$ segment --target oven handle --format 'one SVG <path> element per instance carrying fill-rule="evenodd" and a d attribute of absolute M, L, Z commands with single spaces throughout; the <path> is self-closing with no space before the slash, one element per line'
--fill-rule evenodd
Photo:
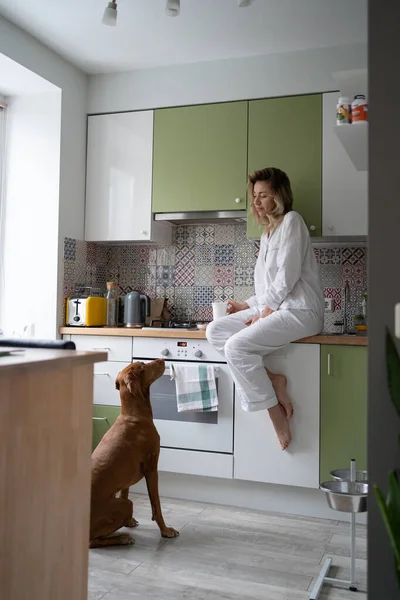
<path fill-rule="evenodd" d="M 171 370 L 169 365 L 166 365 L 166 368 L 164 373 L 163 376 L 167 376 L 170 377 L 171 375 Z M 219 375 L 219 367 L 217 366 L 211 365 L 213 366 L 215 379 L 218 379 Z M 203 364 L 205 363 L 201 363 L 199 364 Z M 180 363 L 175 363 L 178 364 Z"/>
<path fill-rule="evenodd" d="M 203 365 L 208 365 L 213 367 L 214 371 L 214 375 L 216 379 L 219 377 L 219 368 L 218 364 L 214 364 L 198 362 L 192 362 L 188 363 L 196 366 Z M 186 361 L 181 361 L 165 360 L 166 367 L 163 376 L 170 376 L 170 367 L 169 369 L 170 364 L 180 364 L 188 362 Z M 152 360 L 148 359 L 143 359 L 135 357 L 133 357 L 132 362 L 138 361 L 138 360 L 143 362 L 146 363 L 152 362 Z"/>

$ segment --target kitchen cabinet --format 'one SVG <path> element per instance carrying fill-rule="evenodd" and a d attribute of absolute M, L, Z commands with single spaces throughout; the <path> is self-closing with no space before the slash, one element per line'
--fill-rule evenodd
<path fill-rule="evenodd" d="M 154 213 L 183 212 L 193 211 L 246 210 L 247 148 L 247 102 L 224 103 L 163 109 L 155 110 L 154 137 L 154 155 L 152 208 Z"/>
<path fill-rule="evenodd" d="M 319 455 L 320 357 L 320 345 L 304 344 L 291 344 L 266 357 L 265 365 L 273 372 L 286 374 L 288 382 L 288 392 L 294 404 L 294 416 L 291 422 L 292 442 L 288 450 L 284 452 L 281 449 L 267 411 L 255 412 L 246 412 L 242 410 L 239 400 L 236 396 L 234 436 L 234 478 L 237 479 L 318 489 L 319 485 Z"/>
<path fill-rule="evenodd" d="M 336 469 L 344 469 L 349 468 L 351 458 L 356 458 L 358 468 L 367 469 L 367 347 L 357 347 L 322 345 L 321 350 L 321 443 L 320 482 L 330 480 L 329 471 Z"/>
<path fill-rule="evenodd" d="M 335 117 L 338 92 L 323 94 L 323 163 L 322 180 L 323 236 L 358 235 L 367 235 L 368 231 L 368 173 L 364 171 L 357 171 L 337 135 L 335 131 Z M 340 127 L 349 131 L 360 131 L 364 129 L 363 125 L 350 125 Z"/>
<path fill-rule="evenodd" d="M 85 240 L 97 242 L 156 242 L 160 244 L 171 244 L 171 226 L 166 223 L 157 223 L 152 220 L 151 203 L 152 181 L 153 127 L 154 111 L 135 112 L 92 116 L 88 116 L 87 169 L 85 223 Z"/>
<path fill-rule="evenodd" d="M 94 387 L 93 396 L 95 405 L 115 406 L 120 407 L 120 396 L 115 387 L 115 381 L 118 373 L 132 362 L 132 350 L 133 338 L 128 337 L 97 336 L 85 335 L 72 335 L 71 340 L 76 344 L 76 349 L 80 351 L 101 351 L 109 353 L 107 362 L 99 363 L 94 366 Z"/>
<path fill-rule="evenodd" d="M 99 443 L 104 435 L 113 424 L 116 420 L 120 413 L 120 407 L 111 406 L 99 405 L 94 404 L 93 409 L 93 427 L 92 450 L 93 451 Z"/>
<path fill-rule="evenodd" d="M 321 175 L 322 153 L 321 139 L 322 135 L 322 100 L 320 94 L 249 101 L 248 150 L 248 172 L 271 166 L 278 167 L 287 173 L 291 182 L 294 198 L 293 208 L 303 216 L 312 236 L 320 236 L 322 229 L 322 186 Z M 249 238 L 260 237 L 261 229 L 249 214 L 247 231 Z M 252 199 L 248 198 L 248 209 Z"/>
<path fill-rule="evenodd" d="M 114 362 L 131 362 L 132 358 L 133 338 L 123 336 L 119 337 L 106 335 L 106 327 L 105 330 L 105 335 L 85 335 L 79 334 L 70 336 L 71 341 L 75 343 L 77 350 L 90 351 L 102 351 L 108 353 L 108 360 Z"/>
<path fill-rule="evenodd" d="M 131 364 L 131 361 L 125 363 L 123 362 L 116 362 L 108 361 L 94 366 L 94 403 L 100 405 L 107 405 L 120 406 L 120 396 L 119 392 L 115 387 L 115 381 L 120 371 Z"/>

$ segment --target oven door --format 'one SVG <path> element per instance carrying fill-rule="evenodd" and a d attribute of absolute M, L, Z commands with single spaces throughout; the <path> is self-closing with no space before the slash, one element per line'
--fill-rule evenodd
<path fill-rule="evenodd" d="M 161 447 L 169 448 L 195 450 L 219 452 L 233 454 L 233 446 L 234 384 L 228 368 L 226 364 L 215 364 L 218 399 L 218 411 L 212 412 L 178 412 L 175 381 L 171 380 L 169 367 L 172 361 L 166 361 L 165 374 L 151 385 L 150 392 L 154 421 L 161 438 Z M 194 364 L 206 364 L 204 363 L 190 363 Z"/>

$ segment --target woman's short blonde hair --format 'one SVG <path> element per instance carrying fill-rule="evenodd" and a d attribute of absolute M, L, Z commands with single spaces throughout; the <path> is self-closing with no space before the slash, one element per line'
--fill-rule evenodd
<path fill-rule="evenodd" d="M 264 225 L 266 232 L 272 231 L 283 219 L 284 215 L 292 210 L 293 202 L 293 195 L 289 178 L 286 173 L 279 169 L 274 167 L 270 167 L 259 170 L 256 170 L 248 175 L 248 192 L 252 200 L 250 211 L 253 217 L 260 225 Z M 265 181 L 270 183 L 271 192 L 274 197 L 275 207 L 270 214 L 260 217 L 255 209 L 253 191 L 254 186 L 257 181 Z"/>

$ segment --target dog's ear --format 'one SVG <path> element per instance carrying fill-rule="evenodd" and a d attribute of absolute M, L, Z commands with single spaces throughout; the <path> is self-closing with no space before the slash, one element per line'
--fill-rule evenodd
<path fill-rule="evenodd" d="M 126 372 L 124 378 L 124 382 L 129 392 L 133 394 L 136 388 L 141 385 L 141 376 L 144 371 L 144 365 L 139 363 L 138 362 L 135 366 Z"/>
<path fill-rule="evenodd" d="M 120 375 L 118 375 L 115 381 L 115 387 L 118 391 L 120 389 L 119 376 Z"/>

